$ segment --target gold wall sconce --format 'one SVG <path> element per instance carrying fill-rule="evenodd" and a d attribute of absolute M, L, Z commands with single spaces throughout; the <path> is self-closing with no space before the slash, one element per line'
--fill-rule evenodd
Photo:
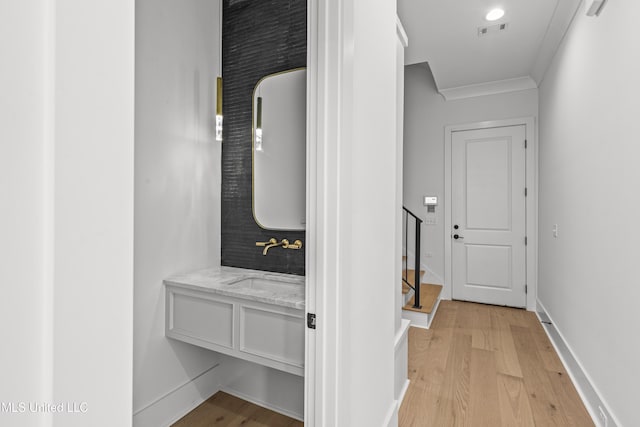
<path fill-rule="evenodd" d="M 216 126 L 215 131 L 216 137 L 216 141 L 222 141 L 223 118 L 222 109 L 222 77 L 217 77 L 216 92 Z"/>

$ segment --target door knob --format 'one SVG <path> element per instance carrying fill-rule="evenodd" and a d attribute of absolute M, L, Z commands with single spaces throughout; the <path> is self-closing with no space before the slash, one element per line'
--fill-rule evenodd
<path fill-rule="evenodd" d="M 457 225 L 454 225 L 454 229 L 456 230 L 459 229 L 459 225 L 455 224 Z"/>
<path fill-rule="evenodd" d="M 463 239 L 463 236 L 462 236 L 458 234 L 454 234 L 453 237 L 453 238 L 457 240 L 459 239 Z"/>

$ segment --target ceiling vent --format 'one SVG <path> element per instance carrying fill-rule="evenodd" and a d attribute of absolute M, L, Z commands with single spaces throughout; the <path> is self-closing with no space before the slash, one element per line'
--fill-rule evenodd
<path fill-rule="evenodd" d="M 486 36 L 490 34 L 495 34 L 503 32 L 507 30 L 509 25 L 508 23 L 503 23 L 499 24 L 495 24 L 495 25 L 479 27 L 478 30 L 478 37 L 481 37 Z"/>

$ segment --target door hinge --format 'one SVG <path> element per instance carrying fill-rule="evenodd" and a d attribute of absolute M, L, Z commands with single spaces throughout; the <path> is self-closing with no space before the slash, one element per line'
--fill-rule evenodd
<path fill-rule="evenodd" d="M 307 327 L 311 329 L 316 329 L 316 314 L 312 313 L 307 313 Z"/>
<path fill-rule="evenodd" d="M 525 197 L 527 197 L 528 193 L 528 191 L 527 187 L 525 187 L 524 192 Z"/>
<path fill-rule="evenodd" d="M 525 138 L 524 143 L 524 148 L 527 149 L 527 141 Z"/>
<path fill-rule="evenodd" d="M 526 235 L 524 239 L 525 247 L 528 243 L 528 239 Z"/>
<path fill-rule="evenodd" d="M 525 284 L 525 294 L 528 294 L 528 286 L 529 285 Z"/>

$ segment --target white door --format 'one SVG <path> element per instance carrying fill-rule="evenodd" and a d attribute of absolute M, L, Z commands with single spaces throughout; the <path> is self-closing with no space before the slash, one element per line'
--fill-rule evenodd
<path fill-rule="evenodd" d="M 452 132 L 451 160 L 452 206 L 451 228 L 452 290 L 454 299 L 517 307 L 526 307 L 526 246 L 525 242 L 526 226 L 525 163 L 526 159 L 525 138 L 525 125 Z"/>

